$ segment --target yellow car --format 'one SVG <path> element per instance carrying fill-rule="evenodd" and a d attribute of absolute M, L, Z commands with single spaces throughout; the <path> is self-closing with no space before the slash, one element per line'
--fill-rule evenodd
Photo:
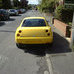
<path fill-rule="evenodd" d="M 17 29 L 15 35 L 15 40 L 17 47 L 21 47 L 22 44 L 52 44 L 53 42 L 53 33 L 51 29 L 51 28 L 48 23 L 45 19 L 44 17 L 26 17 L 28 18 L 24 18 L 20 25 Z"/>

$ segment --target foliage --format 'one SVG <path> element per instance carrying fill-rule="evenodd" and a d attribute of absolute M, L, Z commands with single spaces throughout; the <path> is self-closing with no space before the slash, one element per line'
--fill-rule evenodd
<path fill-rule="evenodd" d="M 28 6 L 28 9 L 32 9 L 32 5 L 30 3 Z"/>
<path fill-rule="evenodd" d="M 21 1 L 17 0 L 13 0 L 14 6 L 12 8 L 11 1 L 12 0 L 0 0 L 0 8 L 6 9 L 15 8 L 27 8 L 28 4 L 27 6 L 28 2 L 27 0 L 19 0 Z"/>
<path fill-rule="evenodd" d="M 2 8 L 2 0 L 0 0 L 0 8 Z"/>
<path fill-rule="evenodd" d="M 72 26 L 72 22 L 70 22 L 66 23 L 70 26 Z"/>
<path fill-rule="evenodd" d="M 11 8 L 11 4 L 10 0 L 2 0 L 2 8 L 6 9 Z"/>
<path fill-rule="evenodd" d="M 73 16 L 73 9 L 68 8 L 64 8 L 64 6 L 60 5 L 60 7 L 59 5 L 55 11 L 55 17 L 60 20 L 66 23 L 71 25 L 70 21 L 71 22 L 72 22 Z"/>
<path fill-rule="evenodd" d="M 62 17 L 62 11 L 64 7 L 65 6 L 61 5 L 57 7 L 55 11 L 55 18 L 59 19 L 60 21 Z"/>
<path fill-rule="evenodd" d="M 53 12 L 54 8 L 54 4 L 55 4 L 54 0 L 42 0 L 42 1 L 39 6 L 39 9 L 43 12 Z"/>
<path fill-rule="evenodd" d="M 14 7 L 18 7 L 19 1 L 17 0 L 13 0 L 14 6 Z"/>
<path fill-rule="evenodd" d="M 26 8 L 27 10 L 28 5 L 28 1 L 26 0 L 21 0 L 20 3 L 20 8 Z"/>

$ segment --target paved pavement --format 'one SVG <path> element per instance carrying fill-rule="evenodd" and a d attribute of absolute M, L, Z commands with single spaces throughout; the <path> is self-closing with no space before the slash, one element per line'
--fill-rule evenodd
<path fill-rule="evenodd" d="M 69 43 L 56 28 L 53 27 L 53 25 L 51 25 L 53 29 L 54 35 L 54 42 L 53 47 L 49 48 L 45 47 L 47 46 L 39 45 L 34 45 L 27 47 L 23 49 L 18 49 L 15 44 L 14 37 L 16 29 L 19 25 L 20 24 L 22 19 L 25 17 L 36 16 L 34 17 L 38 16 L 42 16 L 46 17 L 47 20 L 50 20 L 50 16 L 45 16 L 39 12 L 34 10 L 30 10 L 25 13 L 15 17 L 16 16 L 12 16 L 9 21 L 4 21 L 0 22 L 0 74 L 52 74 L 50 73 L 57 74 L 72 74 L 74 73 L 73 70 L 74 69 L 73 64 L 73 56 L 74 56 L 69 47 Z M 69 70 L 70 68 L 70 72 Z M 66 71 L 67 70 L 69 71 Z"/>
<path fill-rule="evenodd" d="M 45 59 L 45 53 L 44 49 L 46 49 L 45 47 L 41 46 L 33 46 L 35 45 L 28 47 L 27 47 L 23 49 L 19 49 L 16 47 L 15 40 L 14 40 L 16 28 L 20 25 L 22 19 L 26 17 L 35 16 L 37 16 L 42 15 L 38 13 L 40 12 L 31 11 L 27 11 L 27 12 L 18 16 L 14 16 L 10 17 L 10 20 L 6 21 L 4 21 L 0 22 L 0 74 L 43 74 L 47 72 L 48 72 L 48 68 L 47 63 Z"/>
<path fill-rule="evenodd" d="M 74 52 L 72 52 L 72 50 L 70 48 L 69 40 L 68 42 L 67 40 L 59 30 L 51 25 L 54 33 L 54 43 L 52 48 L 50 49 L 53 51 L 49 51 L 47 48 L 46 55 L 46 59 L 49 69 L 50 74 L 74 74 Z M 50 16 L 45 16 L 47 19 L 48 21 L 50 18 Z"/>
<path fill-rule="evenodd" d="M 52 74 L 74 74 L 74 53 L 62 53 L 60 54 L 53 54 L 49 56 L 48 54 L 48 56 L 51 62 L 52 68 L 51 66 L 53 73 L 49 73 Z"/>

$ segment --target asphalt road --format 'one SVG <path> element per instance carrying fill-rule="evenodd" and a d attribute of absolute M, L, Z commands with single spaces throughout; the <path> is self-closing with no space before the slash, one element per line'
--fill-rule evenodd
<path fill-rule="evenodd" d="M 17 48 L 15 42 L 15 33 L 16 29 L 20 24 L 22 19 L 26 17 L 30 17 L 33 16 L 31 17 L 35 16 L 35 17 L 39 16 L 43 16 L 44 15 L 39 12 L 34 10 L 28 10 L 27 12 L 18 16 L 14 16 L 10 17 L 10 20 L 6 21 L 4 21 L 0 22 L 0 74 L 47 74 L 48 70 L 49 71 L 48 67 L 50 66 L 47 65 L 46 58 L 46 54 L 52 55 L 53 54 L 72 52 L 71 51 L 70 47 L 69 49 L 69 44 L 67 40 L 65 40 L 65 39 L 60 32 L 51 25 L 53 29 L 54 38 L 54 42 L 53 47 L 49 48 L 48 48 L 44 45 L 34 45 L 28 46 L 22 49 Z M 50 21 L 50 17 L 49 16 L 45 16 L 46 19 Z M 58 67 L 57 65 L 56 67 Z M 53 51 L 50 51 L 51 50 Z"/>
<path fill-rule="evenodd" d="M 25 13 L 18 16 L 14 16 L 10 17 L 10 20 L 6 21 L 4 21 L 0 22 L 0 74 L 44 74 L 45 71 L 49 71 L 48 70 L 47 64 L 45 58 L 45 53 L 44 49 L 47 49 L 42 46 L 35 46 L 33 45 L 29 47 L 23 48 L 25 49 L 20 49 L 16 47 L 15 40 L 14 41 L 16 28 L 20 25 L 22 19 L 26 17 L 35 16 L 40 16 L 42 15 L 38 12 L 29 10 L 30 11 L 28 11 Z"/>

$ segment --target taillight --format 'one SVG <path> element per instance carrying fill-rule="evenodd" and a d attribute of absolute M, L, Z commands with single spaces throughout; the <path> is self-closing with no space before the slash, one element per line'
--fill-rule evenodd
<path fill-rule="evenodd" d="M 50 33 L 46 34 L 49 36 L 50 36 Z"/>
<path fill-rule="evenodd" d="M 19 30 L 19 34 L 20 33 L 23 31 Z"/>
<path fill-rule="evenodd" d="M 17 34 L 17 36 L 20 36 L 20 34 Z"/>
<path fill-rule="evenodd" d="M 48 30 L 45 31 L 48 32 Z"/>

